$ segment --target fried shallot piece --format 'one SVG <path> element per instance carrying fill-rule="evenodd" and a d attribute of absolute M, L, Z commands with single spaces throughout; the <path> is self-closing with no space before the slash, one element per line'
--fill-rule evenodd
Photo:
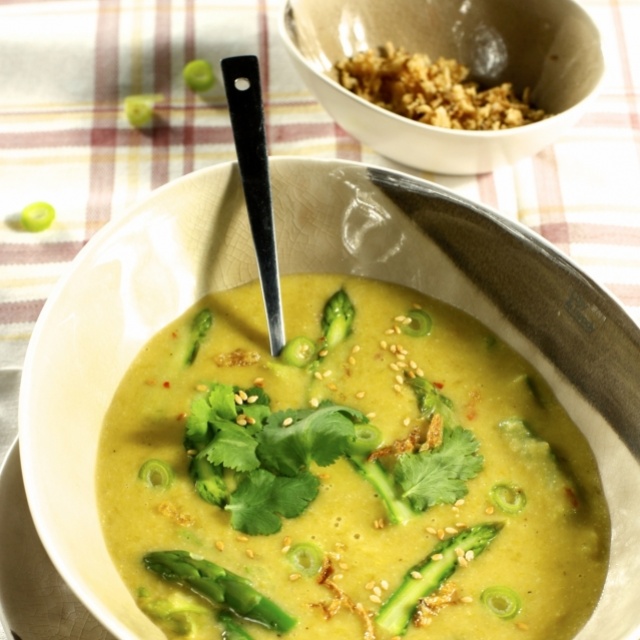
<path fill-rule="evenodd" d="M 241 349 L 237 349 L 231 352 L 218 354 L 215 359 L 215 363 L 220 367 L 241 367 L 256 364 L 260 359 L 260 354 L 256 352 Z"/>
<path fill-rule="evenodd" d="M 332 593 L 332 598 L 329 602 L 314 603 L 310 606 L 320 608 L 323 612 L 325 619 L 329 619 L 338 613 L 343 606 L 349 611 L 358 615 L 364 624 L 365 630 L 363 636 L 364 640 L 375 640 L 375 632 L 371 618 L 361 603 L 355 603 L 348 594 L 338 586 L 335 582 L 331 580 L 334 570 L 330 557 L 325 557 L 323 561 L 323 565 L 317 579 L 318 583 L 326 587 Z"/>
<path fill-rule="evenodd" d="M 420 600 L 413 618 L 413 624 L 417 627 L 425 627 L 431 624 L 433 617 L 437 616 L 440 611 L 446 607 L 457 603 L 461 600 L 456 585 L 451 582 L 447 582 L 434 593 Z"/>

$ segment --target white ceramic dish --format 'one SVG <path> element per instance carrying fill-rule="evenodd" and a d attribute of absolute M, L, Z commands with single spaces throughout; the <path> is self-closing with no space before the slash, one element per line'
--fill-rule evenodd
<path fill-rule="evenodd" d="M 636 499 L 640 478 L 640 398 L 636 392 L 640 373 L 640 330 L 612 298 L 547 243 L 523 227 L 435 185 L 399 173 L 341 161 L 279 158 L 270 161 L 281 273 L 329 271 L 358 274 L 398 282 L 444 299 L 478 317 L 528 358 L 554 386 L 559 397 L 589 439 L 597 457 L 613 517 L 611 568 L 600 606 L 577 639 L 637 640 L 640 635 L 640 612 L 635 601 L 640 588 L 640 557 L 634 547 L 640 535 L 640 505 Z M 60 574 L 93 615 L 119 640 L 156 640 L 163 636 L 136 607 L 109 558 L 102 535 L 95 497 L 94 467 L 102 419 L 122 375 L 147 339 L 208 291 L 227 288 L 255 278 L 257 273 L 237 165 L 222 164 L 187 176 L 156 191 L 121 220 L 106 226 L 80 253 L 71 270 L 48 299 L 35 328 L 26 359 L 21 388 L 19 412 L 22 469 L 31 512 L 43 544 Z"/>
<path fill-rule="evenodd" d="M 404 0 L 288 0 L 281 11 L 279 29 L 281 37 L 298 73 L 332 118 L 350 134 L 382 155 L 410 167 L 443 174 L 471 174 L 487 172 L 536 153 L 555 140 L 581 118 L 605 71 L 598 29 L 587 13 L 574 0 L 538 0 L 524 3 L 517 0 L 431 0 L 427 2 Z M 555 116 L 527 126 L 497 131 L 464 131 L 445 129 L 412 121 L 367 102 L 339 85 L 334 67 L 336 62 L 359 51 L 377 48 L 389 41 L 411 53 L 426 53 L 434 60 L 441 56 L 456 59 L 470 68 L 472 78 L 486 86 L 495 86 L 503 82 L 512 82 L 517 92 L 530 87 L 533 102 Z"/>
<path fill-rule="evenodd" d="M 69 588 L 53 566 L 37 534 L 29 511 L 22 479 L 18 444 L 16 439 L 0 469 L 0 602 L 4 612 L 4 618 L 0 617 L 0 639 L 3 640 L 2 627 L 7 639 L 20 638 L 24 640 L 49 640 L 53 637 L 75 640 L 112 640 L 113 638 L 92 616 Z"/>

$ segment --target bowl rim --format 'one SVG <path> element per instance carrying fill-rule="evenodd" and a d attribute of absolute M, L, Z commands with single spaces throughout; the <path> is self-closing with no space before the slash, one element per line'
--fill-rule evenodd
<path fill-rule="evenodd" d="M 580 101 L 558 113 L 550 114 L 547 118 L 521 126 L 495 130 L 475 130 L 447 128 L 417 121 L 381 107 L 349 91 L 338 82 L 314 67 L 308 59 L 300 50 L 291 37 L 288 28 L 288 15 L 293 12 L 292 0 L 285 0 L 278 15 L 278 32 L 289 53 L 316 77 L 343 96 L 351 99 L 361 106 L 379 115 L 385 115 L 397 124 L 403 123 L 411 128 L 415 128 L 416 132 L 427 130 L 437 135 L 474 139 L 499 139 L 517 136 L 525 130 L 532 133 L 556 124 L 561 119 L 571 120 L 596 98 L 601 90 L 606 73 L 606 63 L 601 32 L 591 14 L 575 0 L 566 0 L 584 14 L 589 20 L 598 36 L 598 51 L 601 64 L 600 74 L 592 89 Z M 314 93 L 307 87 L 308 91 Z"/>

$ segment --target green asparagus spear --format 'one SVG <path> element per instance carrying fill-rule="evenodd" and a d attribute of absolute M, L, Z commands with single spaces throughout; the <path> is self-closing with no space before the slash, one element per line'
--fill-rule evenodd
<path fill-rule="evenodd" d="M 205 559 L 182 550 L 167 550 L 147 553 L 142 559 L 146 568 L 158 574 L 166 580 L 187 586 L 203 597 L 242 618 L 259 623 L 272 630 L 283 633 L 290 631 L 298 622 L 275 603 L 255 589 L 249 581 Z"/>
<path fill-rule="evenodd" d="M 379 460 L 368 460 L 366 455 L 353 451 L 348 454 L 348 460 L 364 479 L 368 481 L 376 491 L 384 506 L 391 524 L 404 524 L 416 515 L 408 503 L 399 496 L 392 476 L 383 466 Z"/>
<path fill-rule="evenodd" d="M 221 611 L 218 616 L 218 620 L 222 627 L 221 640 L 252 640 L 251 636 L 238 622 L 234 616 L 225 611 Z"/>
<path fill-rule="evenodd" d="M 404 635 L 414 612 L 420 600 L 437 590 L 455 571 L 459 565 L 459 549 L 465 554 L 472 551 L 475 558 L 483 552 L 496 536 L 503 525 L 499 523 L 485 523 L 468 528 L 449 538 L 438 543 L 424 560 L 411 568 L 406 574 L 400 586 L 382 606 L 376 618 L 377 625 L 388 632 L 392 636 Z"/>
<path fill-rule="evenodd" d="M 345 339 L 351 332 L 355 314 L 355 308 L 346 292 L 341 288 L 329 298 L 324 308 L 321 323 L 326 348 L 333 347 Z"/>
<path fill-rule="evenodd" d="M 194 318 L 191 325 L 190 346 L 185 362 L 188 365 L 193 364 L 199 351 L 201 344 L 206 336 L 212 325 L 213 321 L 213 317 L 211 311 L 205 308 L 198 313 Z"/>
<path fill-rule="evenodd" d="M 223 469 L 219 465 L 215 465 L 208 461 L 206 457 L 206 452 L 201 452 L 191 459 L 189 467 L 189 474 L 194 483 L 195 488 L 199 496 L 206 501 L 212 504 L 222 507 L 226 505 L 229 495 L 228 489 L 223 477 Z"/>

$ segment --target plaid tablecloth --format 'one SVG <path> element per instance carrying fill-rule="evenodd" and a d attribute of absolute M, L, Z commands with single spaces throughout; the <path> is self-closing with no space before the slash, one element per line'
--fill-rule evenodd
<path fill-rule="evenodd" d="M 202 57 L 216 63 L 223 57 L 250 53 L 259 55 L 265 89 L 267 132 L 271 154 L 344 158 L 403 169 L 362 146 L 337 126 L 308 92 L 290 64 L 277 32 L 277 19 L 283 0 L 0 0 L 0 393 L 0 460 L 16 432 L 14 394 L 28 339 L 48 293 L 83 245 L 109 220 L 117 218 L 154 188 L 191 171 L 236 157 L 222 85 L 203 98 L 186 89 L 180 74 L 186 61 Z M 640 318 L 640 15 L 640 0 L 581 0 L 601 28 L 608 70 L 600 93 L 580 122 L 553 146 L 534 157 L 491 174 L 466 177 L 448 177 L 414 172 L 491 206 L 534 229 L 567 254 L 618 297 L 638 322 Z M 135 130 L 127 123 L 121 107 L 124 96 L 140 93 L 161 93 L 160 120 L 152 130 Z M 56 206 L 57 220 L 49 230 L 38 235 L 22 231 L 17 221 L 24 204 L 42 199 Z"/>

